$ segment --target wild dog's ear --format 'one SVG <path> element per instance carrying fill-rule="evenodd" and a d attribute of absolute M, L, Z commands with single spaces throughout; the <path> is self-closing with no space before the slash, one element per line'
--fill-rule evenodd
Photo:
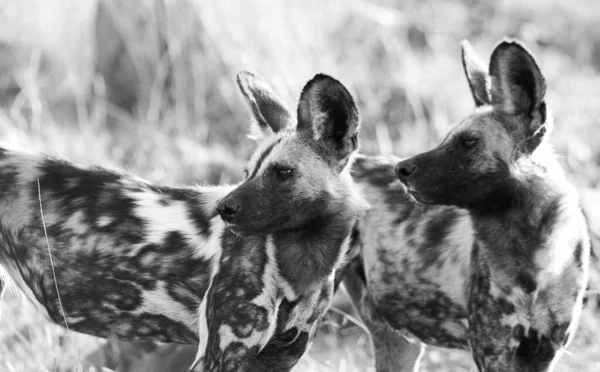
<path fill-rule="evenodd" d="M 241 91 L 249 105 L 258 128 L 252 128 L 251 136 L 255 138 L 276 133 L 285 129 L 293 123 L 293 115 L 285 103 L 271 88 L 266 82 L 257 76 L 247 71 L 242 71 L 237 74 L 237 83 Z"/>
<path fill-rule="evenodd" d="M 476 107 L 490 104 L 489 89 L 489 77 L 485 67 L 474 50 L 471 45 L 466 39 L 461 42 L 461 50 L 463 67 L 465 72 Z"/>
<path fill-rule="evenodd" d="M 520 44 L 515 41 L 502 41 L 492 53 L 489 70 L 492 81 L 491 92 L 491 101 L 495 109 L 508 114 L 522 116 L 527 124 L 525 129 L 526 141 L 524 150 L 531 153 L 542 141 L 547 129 L 545 125 L 546 117 L 546 105 L 544 100 L 546 89 L 545 79 L 531 54 Z"/>
<path fill-rule="evenodd" d="M 349 157 L 358 147 L 358 131 L 360 120 L 359 111 L 350 93 L 340 82 L 329 76 L 322 74 L 318 74 L 307 83 L 302 91 L 298 107 L 298 117 L 297 132 L 305 134 L 318 143 L 320 148 L 336 170 L 342 170 L 348 162 Z"/>

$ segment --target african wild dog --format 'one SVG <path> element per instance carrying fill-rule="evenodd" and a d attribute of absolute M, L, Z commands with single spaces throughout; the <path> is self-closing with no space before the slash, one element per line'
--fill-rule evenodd
<path fill-rule="evenodd" d="M 239 73 L 238 84 L 249 105 L 262 141 L 248 164 L 246 179 L 238 185 L 218 187 L 164 187 L 101 168 L 78 165 L 37 154 L 5 148 L 0 149 L 0 260 L 6 279 L 10 279 L 56 324 L 68 323 L 69 329 L 102 337 L 199 344 L 198 359 L 205 371 L 288 371 L 302 357 L 333 294 L 333 276 L 350 243 L 353 228 L 365 205 L 355 190 L 349 172 L 350 159 L 358 144 L 359 112 L 349 92 L 334 78 L 320 74 L 305 84 L 295 116 L 265 82 L 250 73 Z"/>
<path fill-rule="evenodd" d="M 363 157 L 356 158 L 352 173 L 372 207 L 359 225 L 361 255 L 350 266 L 344 282 L 373 335 L 378 371 L 413 370 L 418 363 L 421 348 L 419 342 L 411 344 L 392 329 L 403 331 L 430 345 L 471 350 L 480 371 L 544 371 L 552 368 L 572 338 L 576 329 L 587 279 L 590 250 L 588 233 L 575 188 L 570 185 L 545 141 L 551 125 L 546 109 L 544 79 L 532 56 L 517 42 L 504 41 L 492 53 L 489 74 L 481 65 L 468 43 L 463 42 L 463 64 L 477 108 L 452 129 L 437 148 L 399 162 Z"/>

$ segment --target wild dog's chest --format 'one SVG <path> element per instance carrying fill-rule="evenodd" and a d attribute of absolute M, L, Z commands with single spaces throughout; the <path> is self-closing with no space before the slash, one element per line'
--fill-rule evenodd
<path fill-rule="evenodd" d="M 223 251 L 218 270 L 213 279 L 206 302 L 206 306 L 200 307 L 206 311 L 207 339 L 201 341 L 201 347 L 206 344 L 205 364 L 210 365 L 214 360 L 234 353 L 238 355 L 277 355 L 285 351 L 287 358 L 297 361 L 304 352 L 308 342 L 314 335 L 318 318 L 322 316 L 329 306 L 333 292 L 333 276 L 319 285 L 315 285 L 303 293 L 298 293 L 282 274 L 276 256 L 273 241 L 270 237 L 237 237 L 226 230 L 223 235 Z"/>
<path fill-rule="evenodd" d="M 286 331 L 294 327 L 304 330 L 307 323 L 312 323 L 326 310 L 333 295 L 333 274 L 322 280 L 313 280 L 311 287 L 302 292 L 298 291 L 298 284 L 290 281 L 282 270 L 284 268 L 278 260 L 277 249 L 270 236 L 264 237 L 238 238 L 226 230 L 223 235 L 223 252 L 218 271 L 212 282 L 212 305 L 216 310 L 213 318 L 228 322 L 244 324 L 250 322 L 262 330 L 272 326 L 256 320 L 265 319 L 277 315 L 277 331 Z"/>
<path fill-rule="evenodd" d="M 484 335 L 496 332 L 493 327 L 512 329 L 511 344 L 514 348 L 533 335 L 557 349 L 562 347 L 568 338 L 572 322 L 577 320 L 587 280 L 587 265 L 589 258 L 589 244 L 583 221 L 580 225 L 574 224 L 573 228 L 547 232 L 542 244 L 527 246 L 533 253 L 526 257 L 518 257 L 515 252 L 522 252 L 524 247 L 518 242 L 511 247 L 503 247 L 508 258 L 503 261 L 496 259 L 494 248 L 498 248 L 497 240 L 478 240 L 474 245 L 472 251 L 472 265 L 469 289 L 469 310 L 471 327 L 484 328 L 488 327 L 490 331 L 474 332 L 474 334 Z M 477 341 L 482 344 L 490 341 L 482 340 Z"/>

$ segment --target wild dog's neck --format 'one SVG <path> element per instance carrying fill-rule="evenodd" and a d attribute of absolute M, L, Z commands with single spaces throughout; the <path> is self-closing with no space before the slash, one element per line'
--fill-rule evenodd
<path fill-rule="evenodd" d="M 334 272 L 348 246 L 353 227 L 358 219 L 357 214 L 348 209 L 319 215 L 309 221 L 301 227 L 280 231 L 272 234 L 277 260 L 281 274 L 292 286 L 297 294 L 302 294 L 317 287 Z"/>
<path fill-rule="evenodd" d="M 493 265 L 505 271 L 518 270 L 533 266 L 535 254 L 547 244 L 548 237 L 567 219 L 579 212 L 576 192 L 561 173 L 548 172 L 545 168 L 533 167 L 524 171 L 520 169 L 494 190 L 486 202 L 469 208 L 477 238 Z"/>
<path fill-rule="evenodd" d="M 535 161 L 528 157 L 516 162 L 507 175 L 491 189 L 487 192 L 487 196 L 475 204 L 467 206 L 472 215 L 479 219 L 495 219 L 506 222 L 516 217 L 527 217 L 527 221 L 533 226 L 539 226 L 539 220 L 543 218 L 542 211 L 553 208 L 554 204 L 564 198 L 572 195 L 574 191 L 573 187 L 568 183 L 565 176 L 552 155 L 550 155 L 543 163 Z"/>

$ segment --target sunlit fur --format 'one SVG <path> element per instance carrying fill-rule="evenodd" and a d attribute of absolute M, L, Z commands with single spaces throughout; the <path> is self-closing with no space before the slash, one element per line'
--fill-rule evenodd
<path fill-rule="evenodd" d="M 365 205 L 353 186 L 348 167 L 339 168 L 340 161 L 347 165 L 357 145 L 355 140 L 359 122 L 358 111 L 349 93 L 333 78 L 319 74 L 304 88 L 324 111 L 318 127 L 337 126 L 335 142 L 348 144 L 332 150 L 328 141 L 313 138 L 314 129 L 294 130 L 295 117 L 265 83 L 251 73 L 241 73 L 237 80 L 251 108 L 262 139 L 247 168 L 252 176 L 234 186 L 194 187 L 159 187 L 140 179 L 98 167 L 85 166 L 0 145 L 0 272 L 3 281 L 14 282 L 41 311 L 55 322 L 76 331 L 101 337 L 199 344 L 196 362 L 205 371 L 289 371 L 304 353 L 330 303 L 334 290 L 334 271 L 343 263 L 355 225 Z M 239 204 L 239 214 L 224 223 L 220 215 L 223 205 L 233 201 Z M 292 168 L 292 175 L 280 180 L 273 172 L 274 165 Z M 316 88 L 324 88 L 326 94 L 312 94 Z M 312 124 L 300 115 L 306 128 Z"/>
<path fill-rule="evenodd" d="M 385 336 L 385 326 L 408 332 L 426 344 L 471 350 L 480 371 L 544 371 L 552 369 L 572 339 L 577 326 L 588 275 L 589 237 L 576 190 L 568 181 L 546 141 L 552 122 L 543 100 L 545 88 L 543 78 L 531 56 L 518 43 L 506 42 L 499 45 L 492 56 L 490 91 L 476 85 L 489 79 L 470 80 L 477 106 L 476 111 L 458 123 L 435 149 L 398 162 L 392 159 L 358 158 L 353 168 L 353 178 L 363 188 L 371 208 L 360 224 L 360 252 L 349 275 L 354 275 L 351 294 L 366 318 L 374 339 Z M 398 343 L 404 349 L 393 353 L 382 346 L 375 352 L 383 371 L 407 354 L 412 355 L 412 363 L 404 362 L 403 370 L 410 371 L 418 360 L 418 344 Z M 362 287 L 356 284 L 356 277 L 363 278 Z M 467 76 L 482 76 L 485 72 L 471 73 Z M 466 68 L 473 68 L 476 63 L 465 63 Z M 414 204 L 415 199 L 425 204 Z"/>

